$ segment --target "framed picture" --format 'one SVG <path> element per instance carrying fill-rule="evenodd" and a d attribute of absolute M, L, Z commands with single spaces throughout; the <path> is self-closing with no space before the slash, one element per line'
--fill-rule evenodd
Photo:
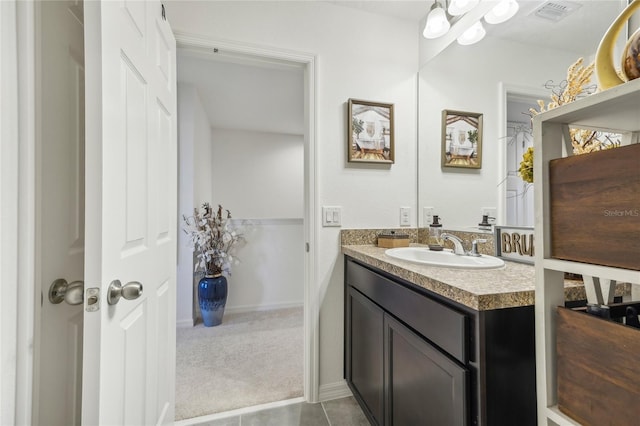
<path fill-rule="evenodd" d="M 348 118 L 347 158 L 349 162 L 383 163 L 394 164 L 394 104 L 348 99 Z"/>
<path fill-rule="evenodd" d="M 442 167 L 481 168 L 482 152 L 482 114 L 458 111 L 447 110 L 443 110 L 442 115 Z"/>

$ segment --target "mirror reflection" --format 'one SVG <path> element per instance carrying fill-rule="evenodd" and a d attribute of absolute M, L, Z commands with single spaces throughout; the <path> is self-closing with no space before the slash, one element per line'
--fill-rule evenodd
<path fill-rule="evenodd" d="M 425 58 L 419 70 L 418 95 L 419 102 L 418 133 L 418 224 L 426 228 L 432 215 L 439 215 L 445 229 L 477 230 L 484 213 L 495 218 L 494 224 L 520 226 L 533 226 L 533 185 L 522 180 L 518 173 L 523 154 L 533 143 L 529 109 L 538 107 L 537 100 L 542 98 L 547 103 L 551 94 L 551 86 L 563 84 L 569 66 L 582 56 L 587 64 L 592 62 L 600 40 L 608 27 L 625 5 L 625 0 L 606 1 L 571 1 L 575 5 L 569 13 L 553 17 L 540 15 L 537 11 L 549 1 L 520 1 L 520 11 L 510 20 L 499 25 L 485 25 L 487 33 L 483 40 L 473 45 L 460 45 L 454 41 L 434 54 L 438 40 L 421 39 L 421 56 Z M 471 111 L 483 115 L 482 165 L 478 168 L 445 167 L 442 163 L 442 119 L 444 110 Z M 623 48 L 625 39 L 621 36 L 619 50 Z"/>

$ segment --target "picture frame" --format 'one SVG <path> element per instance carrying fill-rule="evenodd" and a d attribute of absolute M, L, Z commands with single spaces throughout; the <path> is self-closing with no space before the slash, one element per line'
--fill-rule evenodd
<path fill-rule="evenodd" d="M 349 99 L 347 119 L 348 124 L 347 139 L 347 156 L 348 162 L 394 164 L 394 105 L 390 103 L 375 102 L 353 99 Z"/>
<path fill-rule="evenodd" d="M 442 110 L 442 159 L 441 163 L 442 167 L 451 167 L 480 169 L 482 164 L 482 152 L 483 114 L 479 113 L 468 112 L 449 110 Z"/>

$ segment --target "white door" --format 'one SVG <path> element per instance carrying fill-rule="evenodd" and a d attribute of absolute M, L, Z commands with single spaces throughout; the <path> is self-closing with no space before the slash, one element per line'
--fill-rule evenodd
<path fill-rule="evenodd" d="M 47 295 L 54 280 L 63 279 L 69 283 L 83 280 L 84 242 L 84 74 L 83 18 L 82 3 L 66 1 L 46 1 L 37 3 L 38 23 L 38 85 L 39 89 L 37 162 L 39 166 L 36 209 L 38 213 L 37 276 L 43 298 L 37 297 L 36 350 L 34 400 L 34 424 L 52 426 L 80 425 L 81 410 L 83 309 L 81 288 L 67 291 L 67 298 L 73 305 L 55 297 L 53 303 Z"/>
<path fill-rule="evenodd" d="M 173 423 L 174 415 L 176 235 L 177 161 L 175 41 L 167 21 L 163 20 L 160 1 L 90 1 L 85 3 L 86 160 L 85 272 L 84 335 L 82 421 L 84 425 L 140 425 Z M 108 288 L 116 279 L 132 292 L 114 304 L 108 304 Z M 143 293 L 137 297 L 133 282 L 142 283 Z"/>
<path fill-rule="evenodd" d="M 533 209 L 533 184 L 523 181 L 518 172 L 523 155 L 529 147 L 533 146 L 533 138 L 530 124 L 520 123 L 507 123 L 507 198 L 506 202 L 507 210 L 507 225 L 516 226 L 533 226 L 534 222 Z"/>

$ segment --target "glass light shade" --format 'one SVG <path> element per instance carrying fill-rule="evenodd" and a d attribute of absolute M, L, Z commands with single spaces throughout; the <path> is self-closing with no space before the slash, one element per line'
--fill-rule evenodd
<path fill-rule="evenodd" d="M 475 7 L 479 2 L 479 0 L 452 0 L 448 8 L 448 13 L 453 16 L 458 16 L 463 14 L 469 11 Z"/>
<path fill-rule="evenodd" d="M 484 16 L 485 21 L 490 24 L 497 24 L 502 23 L 513 17 L 519 9 L 519 3 L 515 0 L 501 0 L 493 9 Z"/>
<path fill-rule="evenodd" d="M 457 40 L 459 44 L 464 45 L 470 45 L 479 42 L 487 34 L 481 22 L 479 21 L 473 25 L 466 30 Z"/>
<path fill-rule="evenodd" d="M 447 33 L 450 28 L 450 24 L 447 19 L 445 12 L 441 7 L 437 7 L 430 12 L 427 18 L 426 24 L 423 32 L 423 36 L 428 39 L 437 38 Z"/>

